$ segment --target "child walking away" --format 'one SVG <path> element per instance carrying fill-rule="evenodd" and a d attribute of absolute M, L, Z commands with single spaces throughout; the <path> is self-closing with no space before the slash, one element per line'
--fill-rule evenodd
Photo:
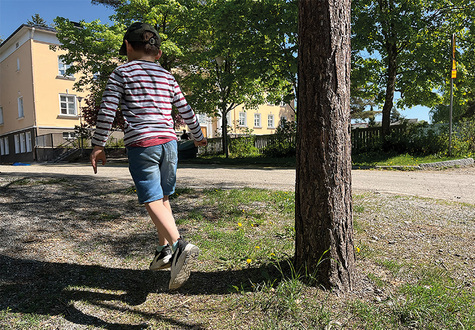
<path fill-rule="evenodd" d="M 124 131 L 124 142 L 128 150 L 129 170 L 135 184 L 139 202 L 145 206 L 156 228 L 159 240 L 155 255 L 150 265 L 151 270 L 165 269 L 171 267 L 170 290 L 178 289 L 186 282 L 190 275 L 191 268 L 199 253 L 198 247 L 182 239 L 176 226 L 169 200 L 169 196 L 175 192 L 177 163 L 178 159 L 177 140 L 172 117 L 172 105 L 176 107 L 193 135 L 195 146 L 205 146 L 208 142 L 203 135 L 196 115 L 187 103 L 174 77 L 156 62 L 162 55 L 160 48 L 161 40 L 156 30 L 150 25 L 138 22 L 133 24 L 127 29 L 119 54 L 127 55 L 128 63 L 117 67 L 110 76 L 103 95 L 96 126 L 96 130 L 92 139 L 93 149 L 90 159 L 94 172 L 97 173 L 97 162 L 107 163 L 104 148 L 112 127 L 117 108 L 121 109 L 125 120 Z"/>

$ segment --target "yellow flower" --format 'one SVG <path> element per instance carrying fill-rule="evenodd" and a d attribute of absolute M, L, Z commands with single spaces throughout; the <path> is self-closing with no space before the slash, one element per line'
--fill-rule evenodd
<path fill-rule="evenodd" d="M 270 253 L 270 256 L 273 257 L 275 256 L 275 253 Z"/>
<path fill-rule="evenodd" d="M 260 249 L 260 246 L 255 246 L 256 249 Z"/>
<path fill-rule="evenodd" d="M 360 252 L 360 248 L 358 247 L 356 247 L 356 252 L 359 253 Z"/>
<path fill-rule="evenodd" d="M 238 225 L 240 227 L 242 227 L 242 223 L 239 222 Z"/>
<path fill-rule="evenodd" d="M 245 261 L 249 264 L 252 262 L 252 258 L 251 260 L 250 258 Z"/>

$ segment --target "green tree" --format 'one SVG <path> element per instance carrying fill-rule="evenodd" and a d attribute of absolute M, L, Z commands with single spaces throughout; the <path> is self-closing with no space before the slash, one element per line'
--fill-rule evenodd
<path fill-rule="evenodd" d="M 357 81 L 357 85 L 371 92 L 375 97 L 378 104 L 382 104 L 382 117 L 383 137 L 389 133 L 390 118 L 395 92 L 402 94 L 397 104 L 399 108 L 421 105 L 432 107 L 442 102 L 441 96 L 438 92 L 445 83 L 448 72 L 448 46 L 450 34 L 465 29 L 464 25 L 470 20 L 468 8 L 473 8 L 470 0 L 443 0 L 439 1 L 421 0 L 354 0 L 352 4 L 353 13 L 352 28 L 353 66 L 354 70 L 353 79 Z"/>
<path fill-rule="evenodd" d="M 193 42 L 189 52 L 184 58 L 182 68 L 184 72 L 184 82 L 190 92 L 189 101 L 195 108 L 207 113 L 221 116 L 222 124 L 223 151 L 228 157 L 227 138 L 227 114 L 237 106 L 243 104 L 248 108 L 256 107 L 268 100 L 276 102 L 293 100 L 295 82 L 291 82 L 296 70 L 295 45 L 290 43 L 296 37 L 296 13 L 297 7 L 295 2 L 270 0 L 264 1 L 238 0 L 213 0 L 203 4 L 190 30 Z"/>
<path fill-rule="evenodd" d="M 40 16 L 37 12 L 36 14 L 31 17 L 31 20 L 27 20 L 27 24 L 30 25 L 35 26 L 48 27 L 48 25 L 46 21 L 42 18 Z"/>

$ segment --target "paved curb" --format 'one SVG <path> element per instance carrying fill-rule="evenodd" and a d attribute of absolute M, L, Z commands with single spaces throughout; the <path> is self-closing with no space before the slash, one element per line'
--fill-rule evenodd
<path fill-rule="evenodd" d="M 474 165 L 474 159 L 472 158 L 468 158 L 466 159 L 452 160 L 439 162 L 429 163 L 420 164 L 419 166 L 423 169 L 432 168 L 448 167 L 461 166 L 470 166 Z"/>

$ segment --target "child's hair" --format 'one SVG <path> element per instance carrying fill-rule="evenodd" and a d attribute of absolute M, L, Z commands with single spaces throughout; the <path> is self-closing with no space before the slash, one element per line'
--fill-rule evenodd
<path fill-rule="evenodd" d="M 142 39 L 145 41 L 129 41 L 129 43 L 135 51 L 140 51 L 147 55 L 151 55 L 154 56 L 158 55 L 160 47 L 160 39 L 156 37 L 154 33 L 148 31 L 144 31 Z"/>

